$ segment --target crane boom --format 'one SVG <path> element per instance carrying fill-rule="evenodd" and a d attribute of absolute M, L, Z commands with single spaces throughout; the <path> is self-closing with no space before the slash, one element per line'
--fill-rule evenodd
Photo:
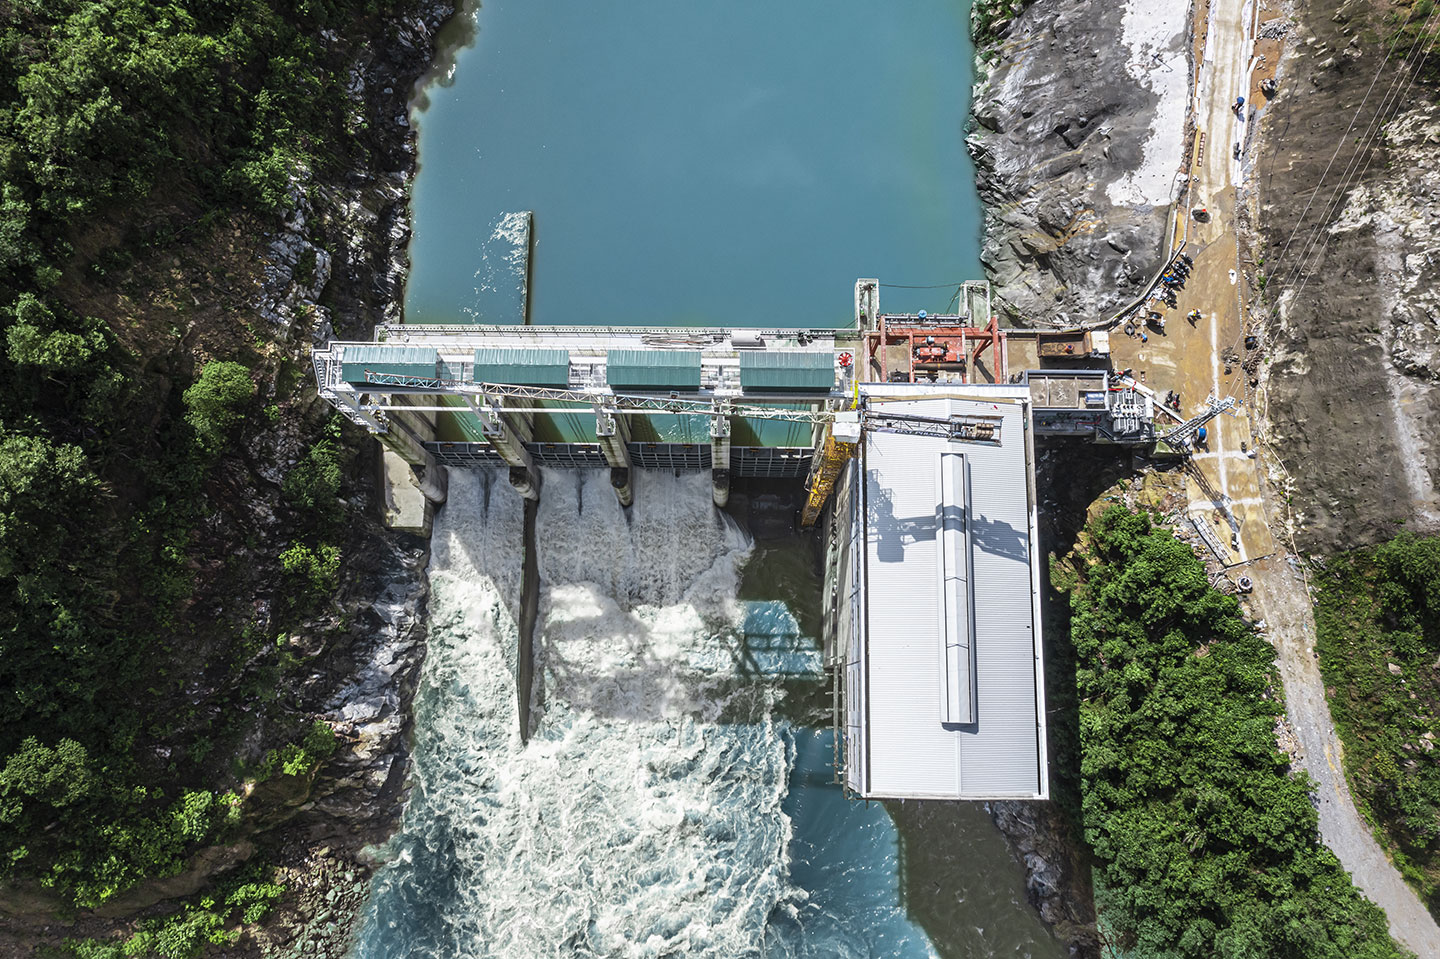
<path fill-rule="evenodd" d="M 1188 450 L 1191 444 L 1191 438 L 1196 435 L 1201 427 L 1217 416 L 1233 408 L 1238 403 L 1232 395 L 1218 400 L 1213 394 L 1207 398 L 1207 406 L 1204 411 L 1159 438 L 1166 444 L 1179 449 Z"/>
<path fill-rule="evenodd" d="M 947 418 L 927 417 L 903 414 L 877 413 L 867 411 L 862 418 L 862 428 L 867 431 L 942 438 L 953 441 L 994 444 L 1000 444 L 1001 418 L 984 416 L 952 416 Z"/>

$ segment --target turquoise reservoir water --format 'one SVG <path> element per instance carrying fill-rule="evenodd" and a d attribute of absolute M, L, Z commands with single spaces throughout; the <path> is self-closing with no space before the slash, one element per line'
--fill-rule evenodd
<path fill-rule="evenodd" d="M 414 231 L 407 315 L 412 322 L 516 322 L 519 316 L 511 214 L 529 209 L 535 216 L 530 318 L 548 324 L 840 325 L 850 321 L 854 279 L 873 276 L 895 285 L 930 285 L 978 277 L 978 200 L 963 140 L 972 77 L 967 3 L 945 0 L 896 3 L 734 0 L 718 3 L 637 0 L 621 5 L 571 0 L 493 0 L 476 12 L 476 42 L 456 54 L 453 86 L 432 86 L 427 110 L 419 114 L 421 172 L 414 185 Z M 954 291 L 887 289 L 881 302 L 894 309 L 943 309 Z"/>
<path fill-rule="evenodd" d="M 521 501 L 499 473 L 455 470 L 433 539 L 429 646 L 416 700 L 413 786 L 403 825 L 385 849 L 354 949 L 354 959 L 600 957 L 1057 959 L 1064 952 L 1024 900 L 1023 873 L 980 806 L 906 809 L 903 834 L 882 805 L 848 801 L 832 782 L 830 733 L 793 726 L 796 700 L 822 681 L 816 638 L 820 587 L 801 543 L 759 548 L 710 504 L 709 476 L 638 472 L 635 507 L 621 511 L 603 471 L 546 471 L 538 525 L 542 592 L 537 638 L 537 728 L 526 746 L 515 731 L 513 671 L 521 557 Z M 496 0 L 476 13 L 477 42 L 457 52 L 451 84 L 430 86 L 421 132 L 407 317 L 413 322 L 517 322 L 522 278 L 517 211 L 535 211 L 532 319 L 547 323 L 822 325 L 848 322 L 856 276 L 919 286 L 977 277 L 978 208 L 962 137 L 970 80 L 967 4 L 925 0 L 883 7 L 851 0 L 765 4 L 637 0 L 620 8 L 570 0 Z M 888 308 L 944 309 L 953 290 L 884 290 Z"/>

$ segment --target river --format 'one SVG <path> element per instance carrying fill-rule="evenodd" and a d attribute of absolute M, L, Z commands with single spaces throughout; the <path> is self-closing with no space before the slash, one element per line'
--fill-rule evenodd
<path fill-rule="evenodd" d="M 929 833 L 900 834 L 884 805 L 849 802 L 832 782 L 830 733 L 813 728 L 822 680 L 817 642 L 819 585 L 806 545 L 792 538 L 756 540 L 710 504 L 709 476 L 640 472 L 633 509 L 622 511 L 601 471 L 546 471 L 537 525 L 542 588 L 537 639 L 536 732 L 524 745 L 515 730 L 513 668 L 521 560 L 521 501 L 497 471 L 455 471 L 433 537 L 429 647 L 416 698 L 413 791 L 400 831 L 384 849 L 353 953 L 354 959 L 413 957 L 1060 957 L 1064 950 L 1025 902 L 1022 870 L 979 805 L 952 806 Z M 881 276 L 886 308 L 945 308 L 956 281 L 978 277 L 978 205 L 962 137 L 970 80 L 967 4 L 929 1 L 883 9 L 857 2 L 692 4 L 638 0 L 622 10 L 571 0 L 535 3 L 498 0 L 475 12 L 474 37 L 423 98 L 407 315 L 412 322 L 516 322 L 526 270 L 516 254 L 515 212 L 534 211 L 530 317 L 540 323 L 835 325 L 848 321 L 854 278 Z M 904 847 L 924 844 L 923 868 L 905 868 Z"/>

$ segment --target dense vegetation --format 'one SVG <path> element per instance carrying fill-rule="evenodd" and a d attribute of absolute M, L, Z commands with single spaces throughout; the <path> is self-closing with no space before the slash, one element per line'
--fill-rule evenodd
<path fill-rule="evenodd" d="M 974 0 L 971 8 L 972 30 L 972 38 L 977 48 L 983 48 L 995 42 L 998 38 L 998 31 L 1014 21 L 1034 0 Z"/>
<path fill-rule="evenodd" d="M 241 935 L 238 923 L 255 923 L 264 918 L 284 892 L 284 888 L 267 877 L 265 868 L 257 864 L 246 867 L 227 877 L 209 892 L 171 914 L 146 920 L 133 933 L 114 940 L 76 939 L 67 940 L 63 952 L 74 959 L 134 959 L 141 956 L 160 956 L 166 959 L 187 959 L 200 953 L 207 945 L 234 945 Z"/>
<path fill-rule="evenodd" d="M 1070 592 L 1070 631 L 1076 655 L 1080 713 L 1082 814 L 1086 838 L 1098 862 L 1097 901 L 1106 930 L 1130 959 L 1265 959 L 1376 959 L 1401 955 L 1388 936 L 1384 914 L 1357 892 L 1333 855 L 1320 844 L 1306 777 L 1291 775 L 1275 744 L 1274 723 L 1282 711 L 1272 650 L 1243 619 L 1236 600 L 1214 590 L 1191 549 L 1141 515 L 1115 506 L 1092 523 L 1070 565 L 1056 564 L 1055 585 Z"/>
<path fill-rule="evenodd" d="M 277 495 L 294 538 L 283 561 L 278 549 L 266 560 L 276 582 L 290 583 L 273 615 L 249 623 L 253 598 L 227 603 L 225 582 L 251 583 L 265 572 L 234 567 L 234 527 L 216 516 L 250 495 L 215 496 L 217 479 L 228 467 L 265 492 L 238 441 L 270 423 L 285 383 L 284 355 L 268 346 L 264 320 L 250 328 L 250 286 L 224 301 L 186 272 L 222 234 L 237 252 L 234 278 L 258 269 L 253 239 L 276 226 L 304 175 L 342 165 L 362 122 L 346 98 L 345 59 L 322 49 L 321 36 L 386 12 L 378 0 L 20 0 L 0 5 L 0 826 L 0 880 L 37 882 L 82 907 L 108 901 L 146 877 L 174 875 L 197 845 L 224 839 L 240 828 L 244 809 L 234 789 L 257 771 L 234 766 L 229 746 L 264 712 L 268 735 L 297 741 L 270 764 L 284 774 L 308 774 L 328 750 L 305 716 L 238 705 L 276 696 L 277 633 L 335 581 L 342 455 L 333 435 L 320 437 Z"/>
<path fill-rule="evenodd" d="M 1432 911 L 1440 910 L 1440 742 L 1440 602 L 1440 539 L 1403 536 L 1384 545 L 1334 557 L 1317 577 L 1317 648 L 1330 696 L 1330 708 L 1345 747 L 1345 767 L 1356 803 L 1369 821 L 1380 829 L 1381 838 L 1408 879 L 1417 886 Z"/>

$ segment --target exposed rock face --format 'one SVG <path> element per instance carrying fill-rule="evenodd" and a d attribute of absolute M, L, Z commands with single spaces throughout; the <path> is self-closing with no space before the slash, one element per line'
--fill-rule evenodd
<path fill-rule="evenodd" d="M 1424 532 L 1440 530 L 1440 502 L 1433 480 L 1440 462 L 1432 437 L 1440 426 L 1440 400 L 1432 386 L 1440 373 L 1440 300 L 1434 292 L 1440 269 L 1440 113 L 1418 84 L 1394 100 L 1405 107 L 1373 140 L 1355 141 L 1370 123 L 1399 65 L 1386 66 L 1368 102 L 1364 101 L 1382 56 L 1364 5 L 1314 0 L 1300 9 L 1296 53 L 1283 61 L 1277 97 L 1265 112 L 1258 223 L 1270 313 L 1269 415 L 1275 448 L 1290 467 L 1297 541 L 1302 548 L 1325 551 L 1375 542 L 1405 527 Z"/>
<path fill-rule="evenodd" d="M 1040 0 L 1005 27 L 1001 42 L 980 54 L 969 145 L 977 166 L 977 184 L 987 212 L 982 260 L 1002 311 L 1026 325 L 1067 325 L 1096 319 L 1125 305 L 1153 278 L 1164 254 L 1165 225 L 1184 151 L 1184 122 L 1190 70 L 1188 4 L 1104 3 L 1093 0 Z"/>
<path fill-rule="evenodd" d="M 330 329 L 329 310 L 317 303 L 330 278 L 331 255 L 306 238 L 307 218 L 314 212 L 309 198 L 293 184 L 289 197 L 294 207 L 281 233 L 269 242 L 269 258 L 263 269 L 263 286 L 256 307 L 261 316 L 275 324 L 283 337 L 288 338 L 297 319 L 303 316 L 313 316 L 317 333 Z"/>
<path fill-rule="evenodd" d="M 1067 838 L 1068 828 L 1058 807 L 1052 803 L 999 801 L 988 804 L 994 821 L 1021 857 L 1025 865 L 1027 890 L 1042 919 L 1055 929 L 1057 935 L 1068 944 L 1072 956 L 1081 959 L 1100 956 L 1100 942 L 1095 926 L 1095 914 L 1087 869 L 1083 868 L 1073 840 Z"/>
<path fill-rule="evenodd" d="M 345 642 L 334 649 L 324 671 L 311 676 L 315 693 L 328 696 L 320 706 L 345 744 L 312 797 L 312 817 L 318 822 L 369 835 L 371 842 L 386 835 L 399 816 L 408 763 L 408 748 L 405 738 L 410 723 L 410 705 L 423 653 L 425 601 L 429 591 L 424 573 L 429 554 L 427 541 L 390 533 L 375 528 L 376 549 L 367 556 L 366 571 L 352 582 L 352 599 L 346 606 L 357 614 Z"/>

